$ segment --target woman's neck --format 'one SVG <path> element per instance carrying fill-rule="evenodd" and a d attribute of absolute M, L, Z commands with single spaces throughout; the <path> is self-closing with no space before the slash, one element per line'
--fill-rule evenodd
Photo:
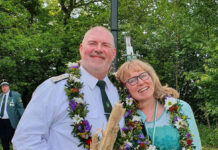
<path fill-rule="evenodd" d="M 141 106 L 140 109 L 146 116 L 146 121 L 149 122 L 153 121 L 154 119 L 155 107 L 156 101 L 153 97 L 153 99 L 147 100 L 139 103 L 139 106 Z M 158 119 L 161 115 L 163 111 L 163 109 L 164 107 L 159 103 L 158 102 L 157 111 L 156 119 Z"/>
<path fill-rule="evenodd" d="M 143 101 L 139 101 L 138 104 L 139 109 L 142 110 L 149 111 L 154 109 L 156 101 L 155 98 L 151 98 Z"/>

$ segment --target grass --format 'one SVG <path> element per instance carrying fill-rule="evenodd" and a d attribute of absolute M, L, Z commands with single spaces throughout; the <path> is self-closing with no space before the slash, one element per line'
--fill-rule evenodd
<path fill-rule="evenodd" d="M 200 124 L 199 123 L 198 127 L 201 139 L 202 147 L 203 150 L 218 150 L 218 127 L 216 126 L 211 127 L 210 130 L 207 126 Z"/>
<path fill-rule="evenodd" d="M 218 150 L 218 148 L 205 147 L 202 147 L 202 150 Z"/>

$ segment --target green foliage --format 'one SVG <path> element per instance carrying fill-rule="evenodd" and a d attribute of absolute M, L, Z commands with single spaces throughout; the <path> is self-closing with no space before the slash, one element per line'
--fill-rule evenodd
<path fill-rule="evenodd" d="M 167 1 L 149 0 L 145 1 L 139 0 L 118 0 L 118 24 L 119 28 L 118 37 L 118 65 L 122 64 L 126 59 L 122 56 L 126 50 L 124 39 L 125 36 L 131 36 L 131 44 L 134 48 L 134 52 L 138 51 L 140 55 L 143 55 L 142 60 L 147 61 L 152 64 L 160 78 L 163 85 L 167 84 L 171 87 L 176 88 L 180 93 L 181 98 L 187 101 L 192 106 L 197 120 L 209 126 L 212 124 L 217 124 L 218 112 L 218 96 L 217 92 L 218 86 L 218 66 L 217 11 L 217 2 L 209 0 L 194 1 L 183 0 L 177 1 L 173 0 Z M 61 74 L 65 71 L 65 64 L 69 61 L 75 61 L 80 59 L 79 50 L 79 45 L 83 38 L 84 33 L 92 26 L 99 25 L 103 25 L 110 28 L 110 1 L 106 0 L 99 1 L 95 0 L 78 1 L 68 0 L 8 0 L 6 1 L 0 1 L 0 72 L 1 70 L 0 79 L 4 78 L 8 79 L 12 86 L 12 89 L 17 90 L 23 95 L 23 101 L 27 104 L 35 88 L 47 78 Z"/>
<path fill-rule="evenodd" d="M 122 22 L 119 27 L 122 33 L 119 39 L 123 39 L 125 35 L 130 35 L 132 39 L 131 43 L 135 51 L 138 50 L 143 57 L 142 60 L 150 62 L 157 72 L 163 84 L 167 84 L 172 87 L 176 88 L 180 93 L 180 97 L 190 103 L 193 109 L 197 119 L 209 125 L 212 123 L 217 123 L 217 89 L 217 67 L 218 69 L 217 62 L 217 31 L 216 27 L 217 21 L 217 10 L 216 12 L 217 4 L 213 1 L 188 1 L 184 0 L 180 1 L 127 1 L 121 0 L 119 2 L 121 6 L 127 6 L 120 8 L 120 22 Z M 121 40 L 120 49 L 125 50 L 125 46 Z M 121 56 L 124 52 L 120 52 Z"/>
<path fill-rule="evenodd" d="M 218 148 L 218 142 L 217 144 L 218 138 L 218 127 L 216 126 L 211 127 L 213 128 L 209 128 L 206 126 L 201 124 L 198 126 L 201 140 L 201 142 L 203 146 L 203 147 Z"/>
<path fill-rule="evenodd" d="M 131 36 L 131 44 L 134 48 L 134 52 L 138 51 L 144 61 L 148 61 L 155 69 L 160 78 L 161 82 L 177 89 L 180 93 L 181 99 L 185 100 L 191 105 L 197 119 L 201 124 L 199 128 L 201 138 L 204 149 L 210 149 L 217 148 L 218 134 L 217 126 L 218 110 L 218 48 L 217 27 L 218 21 L 217 2 L 210 0 L 194 0 L 190 1 L 186 0 L 170 0 L 166 1 L 152 0 L 118 0 L 118 24 L 119 28 L 118 37 L 118 65 L 122 64 L 126 59 L 121 55 L 125 54 L 126 46 L 124 40 L 125 35 Z M 35 88 L 42 82 L 48 78 L 54 76 L 64 73 L 66 68 L 65 64 L 69 61 L 75 62 L 80 59 L 79 50 L 79 45 L 83 38 L 84 33 L 92 26 L 99 25 L 103 25 L 110 29 L 110 1 L 106 0 L 99 1 L 95 0 L 78 1 L 70 0 L 10 0 L 4 1 L 0 0 L 0 74 L 0 79 L 8 79 L 11 84 L 11 88 L 18 91 L 22 94 L 25 106 L 28 103 Z"/>
<path fill-rule="evenodd" d="M 198 89 L 195 95 L 195 98 L 199 100 L 198 107 L 203 111 L 204 119 L 209 117 L 212 122 L 217 123 L 218 113 L 218 104 L 217 106 L 218 100 L 218 93 L 213 89 L 218 89 L 218 82 L 214 82 L 218 80 L 218 50 L 217 45 L 218 39 L 213 37 L 212 36 L 211 40 L 206 42 L 207 44 L 204 48 L 203 46 L 203 50 L 205 57 L 203 67 L 203 71 L 201 72 L 195 72 L 191 71 L 186 77 L 187 80 L 192 80 L 194 81 L 190 84 L 194 87 L 198 87 Z"/>
<path fill-rule="evenodd" d="M 14 0 L 9 0 L 4 2 L 0 1 L 0 16 L 1 20 L 0 25 L 1 34 L 0 35 L 0 71 L 1 69 L 0 79 L 8 79 L 11 84 L 13 90 L 18 90 L 23 96 L 24 104 L 27 104 L 35 88 L 47 78 L 58 75 L 65 72 L 66 67 L 65 64 L 69 61 L 75 61 L 80 59 L 79 52 L 79 46 L 85 32 L 90 26 L 97 25 L 108 24 L 109 16 L 109 3 L 105 2 L 100 5 L 94 2 L 96 0 L 85 1 L 80 1 L 72 6 L 74 7 L 67 7 L 72 4 L 72 0 L 66 1 L 59 8 L 60 4 L 59 1 L 25 0 L 26 1 Z M 74 16 L 75 12 L 79 12 L 79 16 Z M 68 8 L 68 10 L 64 12 L 64 8 Z M 47 4 L 43 3 L 47 1 Z M 73 17 L 69 17 L 70 14 Z"/>

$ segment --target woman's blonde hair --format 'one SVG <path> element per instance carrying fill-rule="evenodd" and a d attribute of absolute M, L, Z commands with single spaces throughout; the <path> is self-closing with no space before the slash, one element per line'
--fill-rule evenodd
<path fill-rule="evenodd" d="M 155 99 L 159 99 L 162 103 L 162 98 L 163 100 L 164 96 L 169 95 L 176 98 L 179 98 L 179 93 L 174 89 L 167 86 L 169 85 L 163 86 L 162 85 L 155 71 L 151 65 L 149 63 L 143 62 L 137 59 L 135 59 L 127 62 L 126 62 L 120 66 L 117 72 L 117 79 L 121 81 L 123 83 L 125 83 L 124 78 L 124 76 L 128 75 L 130 71 L 139 71 L 143 70 L 149 73 L 150 77 L 151 77 L 154 84 L 154 97 Z"/>

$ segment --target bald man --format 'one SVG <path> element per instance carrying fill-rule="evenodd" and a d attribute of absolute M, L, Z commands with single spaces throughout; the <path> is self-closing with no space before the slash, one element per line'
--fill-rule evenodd
<path fill-rule="evenodd" d="M 72 120 L 68 115 L 69 103 L 68 98 L 64 90 L 68 76 L 68 74 L 64 74 L 56 78 L 51 78 L 42 83 L 35 91 L 30 102 L 27 107 L 25 112 L 19 124 L 12 141 L 14 150 L 84 150 L 83 146 L 77 146 L 81 143 L 78 138 L 73 136 L 71 132 L 73 131 Z M 119 99 L 118 93 L 116 87 L 112 84 L 107 75 L 109 69 L 116 54 L 116 50 L 114 46 L 114 40 L 110 31 L 104 27 L 100 26 L 96 26 L 87 31 L 80 46 L 79 50 L 81 57 L 79 71 L 80 69 L 80 80 L 83 84 L 82 91 L 84 94 L 84 100 L 88 105 L 88 113 L 86 117 L 92 127 L 91 129 L 91 133 L 95 132 L 99 129 L 106 126 L 107 120 L 102 100 L 100 88 L 96 85 L 99 80 L 104 81 L 106 85 L 105 90 L 112 107 Z M 121 120 L 121 125 L 123 124 Z"/>

